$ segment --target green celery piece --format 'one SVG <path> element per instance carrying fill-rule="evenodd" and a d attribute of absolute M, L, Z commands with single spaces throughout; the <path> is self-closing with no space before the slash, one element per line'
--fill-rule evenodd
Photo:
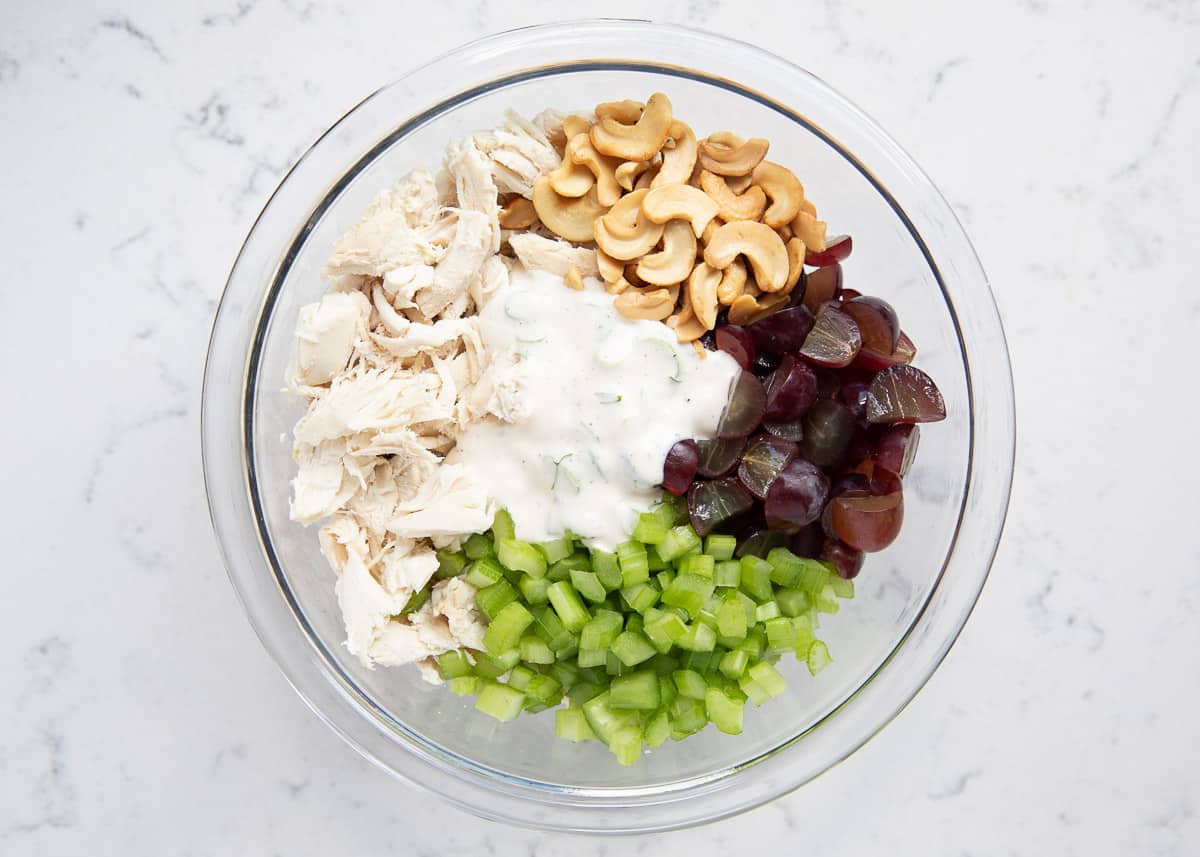
<path fill-rule="evenodd" d="M 702 700 L 707 689 L 707 684 L 700 673 L 690 669 L 676 670 L 672 675 L 672 679 L 680 695 L 688 698 Z"/>
<path fill-rule="evenodd" d="M 645 546 L 637 542 L 630 541 L 618 545 L 616 552 L 622 576 L 622 588 L 629 587 L 649 581 L 649 572 L 648 561 Z"/>
<path fill-rule="evenodd" d="M 636 541 L 644 544 L 655 545 L 659 544 L 665 539 L 670 526 L 656 514 L 652 512 L 640 514 L 638 520 L 631 537 Z"/>
<path fill-rule="evenodd" d="M 752 555 L 747 555 L 741 558 L 741 590 L 758 601 L 766 601 L 774 598 L 770 578 L 772 567 L 767 561 Z"/>
<path fill-rule="evenodd" d="M 606 654 L 605 671 L 611 684 L 611 678 L 622 675 L 630 670 L 611 649 Z"/>
<path fill-rule="evenodd" d="M 768 648 L 772 651 L 780 652 L 794 649 L 797 636 L 796 627 L 791 619 L 783 617 L 776 617 L 765 621 L 763 625 L 766 635 Z"/>
<path fill-rule="evenodd" d="M 772 566 L 771 579 L 776 584 L 786 587 L 796 587 L 805 564 L 812 560 L 804 560 L 784 547 L 776 547 L 767 552 L 766 561 Z"/>
<path fill-rule="evenodd" d="M 473 674 L 473 668 L 462 649 L 454 649 L 437 656 L 437 664 L 441 677 L 447 681 L 452 679 Z"/>
<path fill-rule="evenodd" d="M 581 678 L 580 670 L 576 666 L 564 661 L 559 661 L 550 666 L 549 673 L 555 677 L 564 688 L 568 690 L 576 684 L 580 682 Z"/>
<path fill-rule="evenodd" d="M 689 553 L 694 549 L 699 548 L 701 544 L 700 538 L 691 526 L 686 524 L 674 527 L 669 531 L 664 539 L 657 547 L 659 555 L 664 561 L 669 563 Z"/>
<path fill-rule="evenodd" d="M 482 687 L 483 679 L 475 675 L 468 675 L 464 676 L 457 676 L 450 679 L 448 683 L 450 691 L 454 694 L 460 696 L 474 695 L 479 693 Z"/>
<path fill-rule="evenodd" d="M 651 573 L 661 572 L 672 567 L 659 556 L 657 549 L 654 545 L 647 545 L 647 558 L 648 568 Z"/>
<path fill-rule="evenodd" d="M 507 686 L 515 688 L 524 692 L 536 674 L 532 669 L 524 666 L 518 665 L 511 670 L 507 681 Z"/>
<path fill-rule="evenodd" d="M 679 648 L 691 652 L 710 652 L 715 649 L 716 641 L 716 633 L 714 629 L 704 623 L 696 622 L 689 626 L 676 643 Z"/>
<path fill-rule="evenodd" d="M 538 546 L 545 557 L 547 562 L 552 564 L 565 559 L 573 553 L 574 547 L 574 542 L 570 537 L 565 537 L 554 541 L 543 543 Z"/>
<path fill-rule="evenodd" d="M 484 653 L 480 653 L 475 656 L 475 663 L 473 669 L 474 673 L 478 676 L 485 679 L 494 679 L 500 677 L 511 668 L 509 665 L 489 656 Z"/>
<path fill-rule="evenodd" d="M 795 587 L 800 589 L 813 596 L 818 595 L 832 575 L 825 564 L 815 560 L 805 560 Z"/>
<path fill-rule="evenodd" d="M 771 698 L 771 694 L 747 672 L 738 679 L 738 684 L 743 693 L 757 706 L 764 704 Z"/>
<path fill-rule="evenodd" d="M 548 575 L 558 574 L 554 579 L 567 579 L 571 570 L 592 571 L 592 562 L 588 554 L 581 552 L 576 552 L 551 564 Z"/>
<path fill-rule="evenodd" d="M 659 652 L 664 653 L 669 652 L 675 643 L 686 631 L 686 624 L 675 614 L 650 608 L 647 612 L 642 631 Z"/>
<path fill-rule="evenodd" d="M 717 668 L 719 661 L 719 656 L 713 651 L 704 651 L 690 652 L 685 652 L 682 662 L 683 667 L 705 674 Z"/>
<path fill-rule="evenodd" d="M 546 665 L 554 664 L 556 660 L 555 654 L 546 642 L 535 634 L 525 634 L 521 639 L 518 646 L 522 661 L 535 664 Z"/>
<path fill-rule="evenodd" d="M 477 590 L 475 598 L 477 606 L 490 621 L 502 610 L 510 604 L 519 601 L 519 594 L 507 580 L 502 579 L 497 582 Z"/>
<path fill-rule="evenodd" d="M 596 649 L 580 648 L 576 656 L 577 665 L 581 668 L 605 666 L 608 653 L 607 649 Z"/>
<path fill-rule="evenodd" d="M 599 610 L 584 626 L 580 632 L 580 645 L 583 650 L 603 650 L 609 648 L 621 633 L 623 626 L 622 618 L 620 614 L 605 610 Z"/>
<path fill-rule="evenodd" d="M 547 593 L 551 604 L 567 630 L 574 632 L 579 632 L 591 617 L 576 591 L 568 581 L 558 581 L 550 584 Z"/>
<path fill-rule="evenodd" d="M 750 666 L 747 671 L 747 675 L 772 697 L 780 695 L 786 690 L 786 680 L 778 670 L 771 664 L 765 661 L 760 661 Z"/>
<path fill-rule="evenodd" d="M 595 740 L 596 737 L 581 709 L 577 708 L 561 708 L 555 711 L 555 736 L 573 742 L 579 742 L 589 740 Z"/>
<path fill-rule="evenodd" d="M 597 737 L 606 743 L 610 742 L 613 737 L 622 727 L 635 726 L 640 722 L 638 711 L 619 711 L 610 707 L 610 692 L 606 690 L 582 704 L 582 710 L 590 727 Z"/>
<path fill-rule="evenodd" d="M 776 591 L 776 602 L 782 615 L 790 618 L 803 614 L 809 607 L 809 599 L 806 593 L 797 589 L 785 589 Z"/>
<path fill-rule="evenodd" d="M 494 682 L 487 682 L 480 692 L 475 704 L 476 709 L 502 722 L 507 722 L 516 718 L 520 713 L 525 700 L 524 694 L 520 690 Z"/>
<path fill-rule="evenodd" d="M 603 602 L 607 596 L 607 592 L 595 573 L 590 571 L 570 570 L 570 581 L 581 596 L 594 603 Z"/>
<path fill-rule="evenodd" d="M 489 654 L 496 656 L 517 647 L 525 630 L 534 622 L 534 617 L 524 605 L 514 601 L 505 606 L 493 616 L 483 636 L 484 647 Z"/>
<path fill-rule="evenodd" d="M 567 693 L 568 698 L 572 704 L 581 705 L 601 693 L 605 688 L 600 685 L 594 684 L 590 682 L 582 681 L 571 686 Z"/>
<path fill-rule="evenodd" d="M 810 612 L 791 618 L 795 636 L 795 650 L 799 659 L 804 660 L 810 647 L 816 640 L 815 626 Z"/>
<path fill-rule="evenodd" d="M 431 584 L 427 583 L 426 585 L 412 594 L 401 610 L 401 615 L 407 615 L 420 609 L 428 601 L 431 594 Z"/>
<path fill-rule="evenodd" d="M 834 614 L 838 612 L 840 607 L 836 594 L 831 583 L 826 583 L 820 592 L 815 595 L 814 604 L 816 610 L 821 613 Z"/>
<path fill-rule="evenodd" d="M 625 616 L 624 630 L 631 632 L 642 632 L 644 628 L 644 617 L 640 614 L 635 613 Z"/>
<path fill-rule="evenodd" d="M 718 609 L 717 616 L 717 630 L 722 637 L 743 639 L 747 633 L 746 613 L 741 603 L 735 598 L 725 600 Z"/>
<path fill-rule="evenodd" d="M 676 575 L 673 569 L 665 569 L 655 575 L 655 579 L 660 590 L 664 590 L 674 579 Z"/>
<path fill-rule="evenodd" d="M 682 608 L 693 618 L 698 614 L 714 591 L 715 587 L 711 579 L 688 574 L 679 574 L 663 592 L 661 598 L 664 604 Z"/>
<path fill-rule="evenodd" d="M 832 659 L 825 643 L 817 639 L 810 647 L 805 660 L 811 675 L 815 676 L 831 663 Z"/>
<path fill-rule="evenodd" d="M 728 588 L 729 587 L 735 588 L 740 585 L 741 575 L 741 563 L 737 560 L 722 560 L 715 563 L 713 578 L 715 586 Z"/>
<path fill-rule="evenodd" d="M 492 534 L 495 540 L 515 539 L 515 526 L 511 515 L 505 510 L 501 509 L 496 512 L 492 526 Z"/>
<path fill-rule="evenodd" d="M 561 621 L 551 607 L 546 606 L 534 611 L 535 621 L 532 630 L 557 653 L 571 644 L 573 635 L 563 625 Z"/>
<path fill-rule="evenodd" d="M 660 710 L 648 721 L 644 731 L 644 738 L 646 745 L 652 749 L 661 746 L 670 737 L 671 731 L 670 719 L 666 710 Z"/>
<path fill-rule="evenodd" d="M 660 701 L 660 706 L 666 706 L 673 702 L 678 695 L 678 690 L 671 676 L 657 673 L 656 676 L 659 686 Z"/>
<path fill-rule="evenodd" d="M 647 583 L 641 583 L 620 589 L 621 600 L 632 610 L 638 613 L 642 613 L 654 605 L 659 600 L 660 594 L 657 588 Z"/>
<path fill-rule="evenodd" d="M 618 729 L 609 743 L 609 748 L 620 764 L 624 766 L 631 766 L 641 757 L 643 742 L 642 731 L 639 726 L 633 725 Z"/>
<path fill-rule="evenodd" d="M 544 706 L 558 705 L 561 701 L 563 696 L 563 687 L 553 676 L 544 674 L 536 674 L 529 682 L 525 690 L 527 698 L 531 699 Z"/>
<path fill-rule="evenodd" d="M 724 653 L 721 657 L 719 664 L 719 671 L 730 679 L 737 679 L 746 671 L 750 658 L 749 654 L 744 651 L 734 649 Z"/>
<path fill-rule="evenodd" d="M 439 563 L 439 569 L 435 574 L 435 578 L 441 580 L 450 578 L 460 575 L 465 569 L 468 563 L 465 553 L 451 551 L 443 549 L 436 552 Z"/>
<path fill-rule="evenodd" d="M 632 667 L 645 661 L 654 656 L 658 652 L 645 636 L 639 632 L 623 631 L 611 645 L 611 651 L 625 667 Z"/>
<path fill-rule="evenodd" d="M 704 554 L 694 554 L 683 557 L 678 564 L 678 573 L 683 574 L 690 574 L 712 580 L 714 575 L 715 561 L 712 556 Z"/>
<path fill-rule="evenodd" d="M 743 719 L 744 705 L 742 701 L 731 698 L 724 690 L 709 688 L 705 695 L 705 708 L 707 717 L 722 732 L 729 734 L 741 734 L 743 727 Z"/>
<path fill-rule="evenodd" d="M 481 589 L 504 579 L 503 569 L 493 557 L 486 557 L 475 561 L 467 568 L 465 580 L 477 589 Z"/>
<path fill-rule="evenodd" d="M 657 676 L 653 671 L 644 669 L 628 673 L 614 678 L 609 689 L 609 706 L 616 710 L 657 710 L 661 703 L 661 695 Z"/>
<path fill-rule="evenodd" d="M 517 587 L 528 604 L 538 606 L 548 604 L 548 587 L 552 581 L 547 578 L 534 578 L 527 575 L 520 575 Z"/>
<path fill-rule="evenodd" d="M 651 511 L 666 527 L 671 528 L 688 520 L 686 502 L 684 498 L 668 494 L 664 494 L 661 502 Z"/>
<path fill-rule="evenodd" d="M 766 636 L 765 631 L 762 626 L 755 626 L 748 631 L 745 639 L 736 647 L 740 650 L 746 651 L 754 659 L 761 657 L 766 647 Z"/>
<path fill-rule="evenodd" d="M 661 653 L 656 655 L 647 662 L 647 667 L 652 669 L 660 676 L 670 676 L 680 665 L 678 659 L 671 655 Z"/>
<path fill-rule="evenodd" d="M 494 545 L 492 539 L 485 535 L 479 534 L 473 534 L 464 542 L 463 550 L 467 558 L 471 560 L 479 560 L 494 553 Z"/>
<path fill-rule="evenodd" d="M 732 560 L 737 544 L 737 538 L 731 535 L 711 534 L 705 538 L 704 553 L 719 561 Z"/>
<path fill-rule="evenodd" d="M 504 539 L 497 544 L 497 557 L 501 565 L 514 571 L 520 571 L 535 577 L 545 577 L 548 566 L 546 556 L 538 547 L 528 542 L 516 539 Z"/>
<path fill-rule="evenodd" d="M 765 623 L 782 615 L 777 601 L 768 601 L 757 606 L 755 616 L 756 623 Z"/>
<path fill-rule="evenodd" d="M 591 553 L 591 566 L 606 589 L 611 592 L 622 587 L 622 576 L 617 555 L 594 549 Z"/>
<path fill-rule="evenodd" d="M 830 579 L 829 584 L 838 598 L 845 599 L 852 599 L 855 594 L 855 586 L 853 580 L 843 578 L 835 574 Z"/>
<path fill-rule="evenodd" d="M 668 707 L 672 731 L 672 736 L 675 740 L 695 733 L 706 727 L 708 720 L 704 699 L 695 699 L 682 695 Z"/>

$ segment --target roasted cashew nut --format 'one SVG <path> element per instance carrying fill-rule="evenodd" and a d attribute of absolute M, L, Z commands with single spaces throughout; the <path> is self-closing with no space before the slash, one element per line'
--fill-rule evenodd
<path fill-rule="evenodd" d="M 733 134 L 713 134 L 699 144 L 698 159 L 704 169 L 719 175 L 736 177 L 750 174 L 766 155 L 769 148 L 769 142 L 762 138 L 755 138 L 742 142 Z"/>
<path fill-rule="evenodd" d="M 683 219 L 689 221 L 697 238 L 703 235 L 708 225 L 718 213 L 718 205 L 705 192 L 684 184 L 670 184 L 650 189 L 642 202 L 642 210 L 652 222 L 663 223 L 677 219 Z"/>
<path fill-rule="evenodd" d="M 687 291 L 695 317 L 706 331 L 715 328 L 719 305 L 717 292 L 723 277 L 723 272 L 704 263 L 696 266 L 688 280 Z"/>
<path fill-rule="evenodd" d="M 533 206 L 543 225 L 552 232 L 569 241 L 583 243 L 592 240 L 594 225 L 599 217 L 605 214 L 607 208 L 599 204 L 594 187 L 583 196 L 575 199 L 565 198 L 554 192 L 549 176 L 541 176 L 534 184 L 532 199 Z"/>
<path fill-rule="evenodd" d="M 704 260 L 710 267 L 722 269 L 727 268 L 738 255 L 744 255 L 749 262 L 759 288 L 769 292 L 780 291 L 786 285 L 789 269 L 787 251 L 783 242 L 773 230 L 764 224 L 751 221 L 739 221 L 726 224 L 716 231 L 705 249 Z"/>
<path fill-rule="evenodd" d="M 783 291 L 791 292 L 799 281 L 803 268 L 806 251 L 805 243 L 799 237 L 793 237 L 785 244 L 788 258 L 788 275 Z"/>
<path fill-rule="evenodd" d="M 678 343 L 694 342 L 704 335 L 707 330 L 696 317 L 691 302 L 686 293 L 685 288 L 684 299 L 680 310 L 666 320 L 666 324 L 675 331 Z"/>
<path fill-rule="evenodd" d="M 538 222 L 538 216 L 531 201 L 522 197 L 515 197 L 503 206 L 498 217 L 499 224 L 503 229 L 518 230 L 527 230 Z"/>
<path fill-rule="evenodd" d="M 613 304 L 621 314 L 629 318 L 662 321 L 672 314 L 675 304 L 675 298 L 669 289 L 660 288 L 646 291 L 635 289 L 629 289 L 617 295 Z"/>
<path fill-rule="evenodd" d="M 657 176 L 661 165 L 652 162 L 647 170 L 641 173 L 634 184 L 634 190 L 649 190 L 652 186 L 654 180 Z"/>
<path fill-rule="evenodd" d="M 623 124 L 610 117 L 602 120 L 591 128 L 590 134 L 593 145 L 602 154 L 625 160 L 649 160 L 661 150 L 669 134 L 672 121 L 671 103 L 665 94 L 655 93 L 648 100 L 640 117 L 635 124 Z"/>
<path fill-rule="evenodd" d="M 615 172 L 620 162 L 602 155 L 592 146 L 590 139 L 587 134 L 581 134 L 569 140 L 564 155 L 565 161 L 569 161 L 574 165 L 585 168 L 593 175 L 597 188 L 597 197 L 600 204 L 610 206 L 616 203 L 622 195 L 622 189 L 615 176 Z"/>
<path fill-rule="evenodd" d="M 641 175 L 656 165 L 653 159 L 649 161 L 625 161 L 620 164 L 615 171 L 615 177 L 619 185 L 626 191 L 631 191 L 635 189 L 635 183 Z"/>
<path fill-rule="evenodd" d="M 705 170 L 700 174 L 700 184 L 703 191 L 717 203 L 720 217 L 726 221 L 757 220 L 766 209 L 766 196 L 762 189 L 753 186 L 741 195 L 734 194 L 721 176 Z"/>
<path fill-rule="evenodd" d="M 664 226 L 652 222 L 642 211 L 641 204 L 649 190 L 635 190 L 621 198 L 604 217 L 596 220 L 593 229 L 593 237 L 600 249 L 615 259 L 627 261 L 637 259 L 651 251 L 662 237 Z"/>
<path fill-rule="evenodd" d="M 584 116 L 575 114 L 564 117 L 562 128 L 565 137 L 564 144 L 580 134 L 588 134 L 593 123 L 590 119 Z"/>
<path fill-rule="evenodd" d="M 730 323 L 744 326 L 755 322 L 769 315 L 778 308 L 788 303 L 788 295 L 781 293 L 767 295 L 762 301 L 748 295 L 744 295 L 736 300 L 728 310 L 728 319 Z"/>
<path fill-rule="evenodd" d="M 668 140 L 674 142 L 674 147 L 663 150 L 662 165 L 652 183 L 653 188 L 679 183 L 686 184 L 691 177 L 697 161 L 698 145 L 694 132 L 686 123 L 676 120 L 672 122 Z"/>
<path fill-rule="evenodd" d="M 770 201 L 770 205 L 762 215 L 762 222 L 774 229 L 788 224 L 797 217 L 804 198 L 804 187 L 791 171 L 781 165 L 763 160 L 752 172 L 754 185 L 762 189 Z"/>
<path fill-rule="evenodd" d="M 814 252 L 822 252 L 826 247 L 826 222 L 818 220 L 814 215 L 802 209 L 790 225 L 794 233 L 805 243 L 806 247 Z"/>
<path fill-rule="evenodd" d="M 697 248 L 696 238 L 690 225 L 684 220 L 672 220 L 666 224 L 663 230 L 663 249 L 658 252 L 647 255 L 638 263 L 636 273 L 646 283 L 663 286 L 675 285 L 685 280 L 694 267 Z"/>
<path fill-rule="evenodd" d="M 610 256 L 601 249 L 597 249 L 596 253 L 598 270 L 602 280 L 606 283 L 614 283 L 624 277 L 624 263 Z"/>
<path fill-rule="evenodd" d="M 596 183 L 595 177 L 587 167 L 564 159 L 558 168 L 548 174 L 552 188 L 560 196 L 571 198 L 578 198 L 584 196 Z M 582 135 L 577 135 L 574 139 L 578 139 Z M 569 141 L 567 147 L 571 145 Z"/>
<path fill-rule="evenodd" d="M 721 305 L 729 306 L 744 294 L 748 276 L 745 265 L 740 258 L 737 258 L 725 269 L 720 283 L 717 288 L 716 293 L 718 301 Z"/>
<path fill-rule="evenodd" d="M 597 105 L 594 112 L 599 120 L 610 119 L 625 125 L 634 125 L 640 118 L 644 109 L 643 102 L 627 99 L 619 101 L 601 103 Z"/>

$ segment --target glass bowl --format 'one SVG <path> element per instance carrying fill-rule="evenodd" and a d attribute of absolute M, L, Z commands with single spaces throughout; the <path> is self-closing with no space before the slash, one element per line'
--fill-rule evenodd
<path fill-rule="evenodd" d="M 298 162 L 271 196 L 236 259 L 216 317 L 206 368 L 202 415 L 205 476 L 211 513 L 230 577 L 261 640 L 301 696 L 346 741 L 382 768 L 482 816 L 547 829 L 611 833 L 663 830 L 710 821 L 751 808 L 802 785 L 857 749 L 901 710 L 941 662 L 977 600 L 996 549 L 1007 506 L 1013 462 L 1014 420 L 1010 371 L 1002 327 L 980 264 L 951 209 L 919 168 L 874 122 L 810 73 L 750 45 L 690 29 L 629 21 L 588 21 L 516 30 L 462 47 L 369 96 L 332 126 Z M 744 735 L 730 737 L 712 730 L 648 753 L 633 767 L 620 767 L 601 744 L 556 741 L 549 715 L 498 724 L 446 689 L 422 683 L 415 669 L 366 669 L 347 652 L 331 572 L 318 552 L 316 528 L 303 528 L 288 519 L 290 432 L 302 405 L 281 392 L 297 310 L 326 290 L 318 271 L 333 245 L 378 192 L 416 166 L 437 166 L 448 139 L 495 125 L 508 107 L 530 116 L 547 107 L 585 109 L 601 101 L 645 97 L 658 89 L 668 93 L 678 114 L 703 134 L 725 128 L 771 140 L 771 158 L 795 169 L 833 232 L 853 233 L 856 248 L 846 267 L 848 284 L 891 301 L 919 349 L 918 364 L 935 378 L 945 396 L 949 419 L 923 428 L 922 448 L 906 485 L 907 521 L 896 544 L 867 561 L 855 598 L 821 625 L 835 662 L 816 679 L 791 662 L 787 694 L 746 712 Z"/>

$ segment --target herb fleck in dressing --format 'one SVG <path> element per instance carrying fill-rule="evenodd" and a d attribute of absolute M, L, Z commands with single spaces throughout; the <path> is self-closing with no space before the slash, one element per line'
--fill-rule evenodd
<path fill-rule="evenodd" d="M 676 343 L 674 332 L 659 321 L 625 319 L 613 306 L 612 296 L 595 287 L 580 291 L 564 288 L 560 277 L 541 271 L 514 270 L 509 285 L 491 299 L 481 315 L 481 336 L 499 371 L 506 363 L 516 384 L 519 418 L 510 424 L 490 419 L 473 423 L 459 436 L 456 453 L 480 488 L 512 515 L 519 537 L 532 541 L 552 541 L 568 530 L 607 551 L 629 538 L 637 516 L 658 501 L 664 458 L 678 439 L 713 437 L 738 367 L 724 352 L 710 352 L 702 359 L 690 345 Z"/>

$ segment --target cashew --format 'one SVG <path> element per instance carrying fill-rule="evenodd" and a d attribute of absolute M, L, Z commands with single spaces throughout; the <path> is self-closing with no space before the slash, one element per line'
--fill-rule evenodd
<path fill-rule="evenodd" d="M 602 103 L 597 105 L 594 112 L 598 119 L 602 120 L 610 118 L 624 125 L 633 125 L 639 120 L 644 109 L 644 105 L 638 101 L 626 99 L 626 100 Z"/>
<path fill-rule="evenodd" d="M 694 342 L 704 335 L 708 331 L 696 317 L 690 300 L 685 297 L 680 311 L 668 318 L 665 323 L 676 332 L 677 341 L 681 343 Z"/>
<path fill-rule="evenodd" d="M 630 282 L 623 276 L 616 281 L 611 283 L 605 283 L 605 291 L 610 294 L 617 295 L 624 292 L 631 287 Z"/>
<path fill-rule="evenodd" d="M 664 150 L 662 165 L 651 186 L 657 188 L 665 185 L 688 182 L 696 165 L 698 145 L 695 135 L 691 127 L 680 121 L 672 121 L 668 142 L 674 142 L 674 146 L 668 150 Z"/>
<path fill-rule="evenodd" d="M 786 284 L 788 272 L 788 256 L 783 242 L 771 228 L 761 223 L 750 221 L 739 221 L 726 224 L 716 231 L 705 249 L 704 260 L 711 267 L 724 269 L 739 255 L 745 255 L 749 261 L 757 283 L 764 291 L 773 292 L 781 290 Z"/>
<path fill-rule="evenodd" d="M 639 288 L 643 287 L 647 285 L 636 273 L 637 263 L 633 262 L 626 265 L 624 271 L 624 277 L 632 287 Z"/>
<path fill-rule="evenodd" d="M 564 117 L 562 128 L 565 137 L 564 146 L 565 148 L 565 141 L 572 139 L 580 134 L 587 134 L 593 123 L 588 117 L 575 114 Z"/>
<path fill-rule="evenodd" d="M 688 280 L 688 293 L 693 311 L 700 324 L 707 330 L 715 327 L 719 304 L 717 294 L 718 288 L 723 278 L 721 271 L 712 267 L 705 263 L 696 266 Z"/>
<path fill-rule="evenodd" d="M 565 285 L 574 290 L 578 291 L 582 291 L 584 287 L 582 274 L 579 268 L 571 264 L 563 278 Z"/>
<path fill-rule="evenodd" d="M 805 245 L 814 252 L 822 252 L 826 247 L 826 223 L 816 219 L 814 215 L 802 209 L 790 225 L 792 229 L 800 239 L 804 241 Z"/>
<path fill-rule="evenodd" d="M 616 296 L 613 304 L 621 314 L 629 318 L 661 321 L 670 316 L 674 308 L 675 300 L 669 289 L 654 289 L 649 291 L 627 290 Z"/>
<path fill-rule="evenodd" d="M 728 310 L 728 319 L 730 323 L 744 326 L 759 320 L 769 315 L 778 308 L 788 303 L 789 299 L 787 295 L 782 293 L 767 295 L 762 301 L 748 295 L 744 295 L 736 300 Z"/>
<path fill-rule="evenodd" d="M 789 223 L 798 216 L 804 196 L 804 190 L 802 184 L 790 170 L 773 162 L 763 161 L 754 168 L 752 175 L 755 185 L 763 190 L 771 203 L 763 215 L 762 222 L 775 229 Z"/>
<path fill-rule="evenodd" d="M 621 164 L 614 159 L 606 157 L 597 152 L 586 134 L 581 134 L 570 139 L 565 150 L 565 160 L 569 160 L 572 164 L 586 168 L 594 178 L 597 188 L 597 197 L 600 204 L 608 206 L 615 204 L 622 194 L 622 189 L 615 176 L 615 170 Z"/>
<path fill-rule="evenodd" d="M 798 282 L 802 273 L 806 250 L 805 244 L 799 237 L 793 237 L 786 244 L 786 248 L 788 260 L 788 270 L 787 279 L 783 291 L 791 292 Z"/>
<path fill-rule="evenodd" d="M 634 191 L 634 184 L 639 176 L 654 166 L 654 160 L 650 161 L 625 161 L 620 164 L 615 171 L 615 176 L 618 183 L 625 191 Z"/>
<path fill-rule="evenodd" d="M 801 210 L 807 212 L 815 218 L 818 215 L 814 204 L 806 198 L 802 203 Z"/>
<path fill-rule="evenodd" d="M 740 258 L 736 258 L 725 270 L 716 291 L 718 301 L 721 305 L 729 306 L 744 294 L 748 277 L 745 265 Z"/>
<path fill-rule="evenodd" d="M 660 168 L 660 164 L 651 163 L 650 167 L 639 176 L 634 185 L 634 190 L 647 190 L 651 188 L 654 180 L 657 176 Z"/>
<path fill-rule="evenodd" d="M 620 261 L 610 256 L 602 250 L 597 249 L 596 253 L 597 259 L 597 266 L 601 277 L 605 283 L 615 283 L 624 276 L 624 264 Z"/>
<path fill-rule="evenodd" d="M 686 220 L 672 220 L 665 225 L 662 238 L 663 246 L 661 251 L 645 256 L 637 265 L 636 274 L 645 282 L 656 285 L 667 286 L 679 283 L 686 279 L 695 265 L 696 249 L 696 238 L 691 227 Z"/>
<path fill-rule="evenodd" d="M 762 138 L 753 138 L 743 142 L 739 137 L 726 132 L 711 135 L 699 144 L 699 163 L 708 171 L 725 176 L 743 176 L 752 172 L 765 156 L 769 147 L 769 142 Z"/>
<path fill-rule="evenodd" d="M 560 166 L 548 174 L 554 192 L 563 197 L 576 198 L 584 196 L 596 183 L 595 177 L 587 167 L 564 159 Z"/>
<path fill-rule="evenodd" d="M 757 220 L 766 208 L 766 197 L 761 188 L 752 187 L 741 195 L 736 195 L 731 191 L 722 177 L 706 170 L 701 173 L 700 182 L 702 190 L 717 203 L 720 217 L 726 221 Z"/>
<path fill-rule="evenodd" d="M 706 245 L 711 239 L 713 234 L 726 222 L 719 216 L 712 219 L 706 227 L 700 239 L 702 245 Z"/>
<path fill-rule="evenodd" d="M 777 227 L 775 230 L 782 240 L 786 243 L 796 236 L 789 223 L 784 225 L 785 226 Z"/>
<path fill-rule="evenodd" d="M 681 218 L 689 221 L 697 238 L 704 234 L 706 227 L 717 214 L 718 206 L 709 196 L 702 191 L 683 184 L 672 184 L 651 189 L 642 201 L 642 210 L 651 221 L 662 224 L 674 219 Z"/>
<path fill-rule="evenodd" d="M 532 203 L 541 222 L 552 232 L 569 241 L 583 243 L 592 240 L 594 224 L 608 209 L 598 203 L 595 187 L 583 196 L 575 199 L 564 198 L 555 192 L 548 176 L 542 176 L 534 183 Z"/>
<path fill-rule="evenodd" d="M 594 146 L 600 153 L 625 160 L 648 160 L 660 151 L 669 134 L 672 120 L 671 103 L 665 94 L 655 93 L 650 97 L 640 117 L 635 124 L 623 124 L 610 117 L 602 120 L 592 127 L 590 134 Z"/>
<path fill-rule="evenodd" d="M 503 206 L 498 217 L 499 224 L 503 229 L 526 230 L 538 222 L 538 216 L 531 201 L 522 197 L 516 197 Z"/>
<path fill-rule="evenodd" d="M 635 190 L 621 198 L 604 217 L 595 221 L 593 235 L 598 246 L 606 253 L 616 259 L 623 260 L 637 259 L 649 252 L 662 237 L 663 226 L 650 221 L 641 210 L 641 203 L 649 190 Z"/>
<path fill-rule="evenodd" d="M 736 177 L 726 177 L 726 184 L 733 193 L 739 195 L 744 193 L 754 182 L 753 173 L 744 176 Z"/>

